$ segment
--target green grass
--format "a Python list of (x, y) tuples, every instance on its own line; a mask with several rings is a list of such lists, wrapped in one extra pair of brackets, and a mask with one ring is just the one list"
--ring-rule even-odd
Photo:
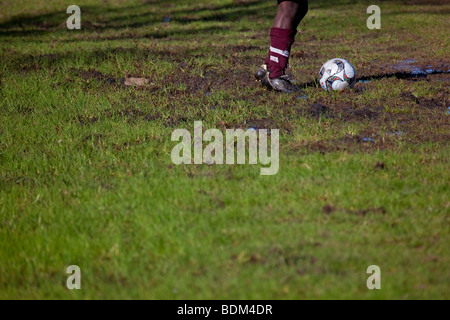
[[(356, 90), (330, 94), (313, 85), (304, 89), (307, 99), (267, 92), (252, 80), (252, 73), (266, 55), (269, 29), (276, 11), (275, 0), (160, 1), (77, 1), (82, 11), (82, 30), (66, 30), (66, 9), (73, 1), (41, 2), (26, 0), (1, 3), (0, 19), (0, 263), (0, 299), (30, 299), (315, 299), (449, 299), (449, 153), (448, 76), (432, 76), (418, 80), (387, 77), (356, 85)], [(293, 50), (291, 71), (299, 83), (313, 82), (323, 62), (338, 55), (354, 63), (359, 76), (377, 76), (397, 71), (394, 64), (415, 58), (415, 64), (448, 70), (450, 53), (448, 37), (450, 5), (429, 4), (425, 1), (378, 1), (382, 11), (382, 29), (371, 31), (366, 28), (366, 1), (316, 1), (312, 1)], [(193, 122), (201, 119), (206, 128), (243, 128), (254, 126), (280, 129), (280, 170), (275, 176), (260, 176), (260, 165), (173, 165), (169, 154), (176, 143), (169, 141), (174, 128), (193, 130)], [(79, 265), (82, 273), (82, 290), (69, 291), (65, 285), (68, 265)], [(382, 290), (367, 290), (367, 266), (375, 264), (381, 267)], [(148, 77), (152, 83), (142, 88), (125, 87), (120, 83), (126, 74)], [(374, 143), (361, 142), (364, 137), (374, 138)], [(165, 16), (173, 18), (170, 23), (161, 23)], [(317, 113), (317, 104), (327, 107)]]

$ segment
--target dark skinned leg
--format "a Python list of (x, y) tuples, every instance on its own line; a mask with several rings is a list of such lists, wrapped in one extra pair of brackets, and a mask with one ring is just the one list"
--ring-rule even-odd
[(278, 28), (285, 29), (289, 29), (296, 30), (299, 24), (306, 14), (308, 10), (308, 1), (304, 0), (288, 1), (282, 0), (279, 1), (278, 10), (273, 27)]
[[(289, 1), (285, 0), (278, 0), (278, 9), (274, 24), (271, 30), (271, 45), (268, 58), (266, 60), (265, 64), (259, 69), (255, 75), (256, 79), (261, 79), (267, 75), (266, 83), (274, 84), (278, 81), (282, 84), (286, 84), (290, 81), (284, 78), (279, 80), (277, 80), (280, 76), (284, 75), (285, 68), (288, 66), (289, 55), (291, 46), (294, 41), (295, 36), (297, 32), (297, 27), (308, 11), (308, 0), (293, 0)], [(283, 88), (278, 88), (278, 85), (271, 86), (278, 91), (287, 91)], [(270, 77), (267, 72), (268, 70), (270, 73)]]
[(299, 22), (297, 18), (298, 12), (300, 7), (299, 3), (291, 1), (284, 1), (279, 3), (277, 13), (273, 27), (275, 28), (295, 30), (297, 27), (296, 23)]
[(274, 24), (271, 30), (271, 46), (283, 50), (281, 57), (275, 54), (276, 58), (271, 57), (275, 62), (270, 62), (271, 55), (269, 52), (269, 58), (265, 61), (271, 72), (271, 77), (274, 78), (280, 76), (285, 70), (281, 71), (280, 68), (287, 67), (288, 55), (283, 54), (285, 53), (289, 54), (297, 32), (297, 27), (306, 14), (308, 7), (308, 0), (293, 0), (289, 1), (285, 0), (278, 0), (278, 9)]

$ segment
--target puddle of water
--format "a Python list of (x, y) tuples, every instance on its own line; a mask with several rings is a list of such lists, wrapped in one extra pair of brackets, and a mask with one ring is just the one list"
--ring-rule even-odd
[(411, 64), (416, 62), (414, 61), (416, 60), (413, 59), (409, 60), (401, 61), (401, 62), (394, 66), (396, 70), (407, 70), (413, 75), (427, 74), (426, 73), (426, 72), (418, 67), (414, 65)]
[[(416, 78), (425, 78), (429, 75), (444, 74), (450, 74), (450, 70), (433, 69), (431, 65), (429, 65), (423, 69), (417, 66), (412, 64), (416, 61), (412, 59), (410, 60), (406, 60), (399, 63), (391, 66), (396, 71), (391, 73), (387, 73), (382, 75), (378, 75), (362, 77), (357, 79), (357, 83), (367, 83), (372, 81), (390, 77), (395, 77), (399, 79)], [(443, 81), (439, 79), (435, 79), (438, 81)]]
[(251, 132), (255, 132), (258, 133), (260, 129), (261, 130), (267, 130), (267, 134), (270, 135), (271, 133), (271, 129), (263, 128), (252, 127), (248, 127), (244, 130)]
[(409, 75), (416, 76), (425, 76), (429, 74), (433, 74), (450, 73), (450, 70), (446, 71), (443, 71), (439, 69), (433, 69), (431, 65), (426, 65), (428, 66), (424, 69), (423, 69), (413, 64), (417, 61), (415, 59), (411, 59), (409, 60), (405, 60), (393, 65), (394, 69), (397, 70), (404, 75), (411, 74)]
[(392, 133), (386, 133), (386, 135), (395, 136), (401, 136), (405, 133), (403, 131), (397, 130), (396, 132)]

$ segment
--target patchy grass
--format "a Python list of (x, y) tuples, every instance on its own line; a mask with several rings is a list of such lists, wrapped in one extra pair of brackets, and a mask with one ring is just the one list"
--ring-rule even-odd
[[(367, 30), (366, 1), (311, 1), (309, 13), (302, 23), (293, 52), (291, 72), (304, 89), (300, 95), (282, 95), (264, 90), (252, 79), (254, 69), (263, 61), (268, 45), (268, 32), (275, 14), (275, 0), (158, 1), (77, 1), (82, 10), (82, 30), (66, 30), (66, 9), (72, 1), (18, 1), (0, 2), (0, 109), (0, 298), (96, 298), (207, 299), (253, 298), (264, 299), (332, 298), (405, 299), (428, 298), (448, 299), (449, 215), (449, 75), (440, 74), (417, 78), (398, 76), (413, 67), (449, 70), (449, 5), (436, 1), (382, 1), (382, 30)], [(194, 120), (202, 120), (206, 128), (279, 128), (281, 133), (280, 172), (274, 176), (259, 176), (259, 166), (174, 166), (170, 160), (172, 130), (178, 128), (192, 129)], [(354, 90), (330, 94), (314, 85), (321, 64), (336, 55), (353, 62), (360, 78), (373, 81), (358, 83)], [(82, 291), (73, 292), (65, 289), (66, 267), (73, 264), (82, 267)], [(366, 287), (366, 268), (373, 264), (382, 267), (382, 290), (369, 291)], [(126, 87), (125, 79), (136, 76), (147, 79), (144, 87)]]

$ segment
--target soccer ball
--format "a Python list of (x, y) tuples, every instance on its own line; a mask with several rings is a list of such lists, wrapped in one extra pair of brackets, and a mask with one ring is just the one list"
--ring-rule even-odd
[(323, 89), (329, 91), (340, 91), (348, 87), (353, 88), (355, 81), (355, 71), (354, 66), (344, 59), (336, 58), (328, 61), (323, 65), (319, 73), (320, 84)]

